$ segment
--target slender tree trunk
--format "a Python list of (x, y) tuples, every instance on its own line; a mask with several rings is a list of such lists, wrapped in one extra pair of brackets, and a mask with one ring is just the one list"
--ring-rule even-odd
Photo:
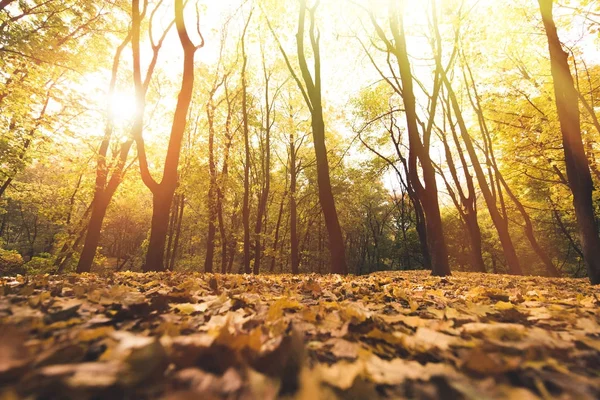
[(166, 269), (169, 269), (170, 255), (171, 255), (172, 245), (174, 237), (174, 232), (178, 211), (179, 202), (177, 193), (176, 195), (175, 193), (171, 207), (170, 213), (170, 217), (168, 229), (168, 241), (166, 247), (166, 253), (165, 257)]
[(299, 274), (299, 247), (297, 228), (297, 206), (296, 201), (297, 179), (296, 152), (294, 131), (290, 130), (290, 163), (289, 167), (290, 175), (290, 239), (291, 261), (291, 270), (292, 274)]
[(490, 214), (492, 220), (496, 229), (503, 248), (506, 263), (511, 274), (521, 275), (522, 271), (508, 228), (507, 222), (500, 213), (497, 206), (495, 197), (489, 187), (494, 186), (496, 182), (492, 181), (488, 184), (485, 173), (480, 163), (472, 140), (466, 126), (458, 100), (445, 71), (442, 71), (442, 78), (446, 87), (451, 105), (458, 124), (460, 133), (470, 158), (473, 169)]
[(227, 273), (227, 263), (228, 257), (227, 252), (228, 246), (228, 242), (225, 224), (223, 216), (223, 212), (224, 192), (228, 174), (228, 167), (229, 149), (232, 142), (230, 136), (227, 142), (221, 175), (221, 181), (217, 188), (217, 218), (219, 225), (219, 231), (221, 243), (221, 273)]
[(482, 252), (481, 231), (478, 223), (476, 203), (476, 194), (473, 179), (468, 169), (468, 165), (465, 158), (450, 113), (446, 114), (464, 173), (465, 179), (467, 186), (467, 195), (462, 187), (448, 142), (445, 132), (441, 132), (441, 138), (444, 146), (448, 168), (453, 179), (460, 202), (456, 197), (451, 189), (447, 182), (448, 189), (459, 212), (467, 230), (469, 237), (471, 261), (471, 269), (476, 272), (486, 272)]
[(217, 217), (216, 201), (216, 191), (217, 181), (214, 157), (214, 132), (213, 119), (212, 98), (207, 106), (207, 111), (209, 123), (209, 138), (208, 143), (210, 180), (208, 194), (208, 225), (207, 244), (204, 268), (204, 272), (211, 273), (213, 270), (213, 263), (216, 228), (215, 221)]
[[(302, 84), (280, 42), (269, 24), (271, 30), (276, 40), (291, 74), (298, 86), (311, 113), (311, 122), (317, 169), (317, 176), (319, 199), (324, 217), (329, 239), (331, 273), (347, 274), (347, 267), (343, 236), (339, 222), (331, 185), (327, 152), (325, 141), (325, 127), (322, 108), (321, 87), (321, 59), (319, 43), (320, 36), (315, 25), (315, 14), (318, 2), (309, 9), (306, 0), (300, 0), (300, 6), (296, 39), (298, 61), (303, 82)], [(310, 26), (308, 34), (314, 59), (314, 78), (311, 73), (307, 61), (304, 47), (306, 15), (308, 9)]]
[(250, 265), (251, 260), (250, 253), (250, 206), (249, 202), (250, 190), (250, 154), (249, 131), (249, 123), (247, 91), (246, 69), (248, 60), (245, 47), (245, 37), (246, 31), (252, 16), (252, 11), (248, 17), (241, 39), (242, 55), (243, 61), (241, 73), (242, 87), (242, 110), (245, 160), (244, 165), (244, 190), (242, 210), (242, 215), (244, 235), (243, 250), (243, 271), (248, 274), (252, 272)]
[(226, 99), (228, 107), (228, 111), (226, 121), (225, 128), (227, 140), (224, 151), (223, 162), (220, 181), (217, 187), (217, 217), (219, 225), (219, 229), (221, 245), (221, 273), (225, 273), (229, 270), (227, 268), (228, 256), (228, 246), (229, 246), (223, 214), (224, 200), (228, 177), (228, 166), (230, 151), (232, 145), (233, 135), (231, 131), (231, 122), (233, 113), (232, 108), (233, 107), (232, 100), (229, 95), (226, 80), (225, 82), (225, 87)]
[(598, 234), (598, 227), (592, 201), (593, 184), (588, 162), (583, 144), (580, 125), (580, 117), (578, 97), (568, 63), (568, 55), (562, 48), (557, 32), (552, 13), (553, 0), (539, 0), (540, 10), (548, 41), (551, 66), (556, 103), (561, 130), (568, 181), (573, 195), (573, 202), (576, 214), (582, 251), (587, 265), (589, 279), (592, 284), (600, 284), (600, 238)]
[(481, 236), (481, 231), (478, 222), (477, 218), (477, 214), (473, 212), (466, 213), (466, 224), (469, 236), (470, 241), (472, 270), (476, 272), (486, 272), (485, 265), (483, 258), (483, 254)]
[(222, 201), (220, 198), (217, 205), (217, 216), (219, 227), (219, 231), (221, 247), (221, 273), (225, 274), (227, 271), (227, 252), (228, 244), (227, 235), (223, 216)]
[[(406, 120), (409, 139), (409, 178), (416, 190), (424, 210), (428, 245), (431, 258), (432, 275), (444, 276), (450, 274), (447, 251), (439, 206), (435, 173), (433, 166), (428, 153), (428, 149), (421, 140), (417, 123), (416, 101), (413, 89), (413, 79), (410, 62), (407, 53), (402, 11), (398, 10), (398, 4), (392, 3), (389, 16), (390, 25), (394, 38), (394, 52), (399, 66)], [(417, 170), (417, 161), (420, 161), (425, 186), (421, 185)]]
[[(143, 115), (139, 115), (134, 122), (134, 136), (137, 143), (140, 169), (143, 182), (151, 191), (153, 195), (153, 210), (149, 245), (143, 271), (161, 271), (165, 270), (164, 255), (169, 217), (169, 210), (176, 189), (178, 177), (178, 167), (182, 142), (187, 123), (187, 116), (192, 96), (194, 80), (194, 55), (197, 49), (203, 46), (203, 39), (201, 44), (196, 46), (191, 42), (186, 29), (184, 19), (184, 7), (183, 0), (175, 0), (175, 24), (184, 55), (183, 62), (183, 74), (170, 134), (162, 179), (159, 183), (153, 179), (149, 170), (142, 133), (143, 125)], [(132, 27), (133, 37), (134, 79), (138, 100), (143, 105), (145, 94), (141, 81), (140, 68), (139, 33), (140, 29), (139, 8), (139, 0), (133, 0), (133, 22)]]
[(103, 222), (110, 199), (95, 196), (92, 207), (92, 211), (88, 225), (84, 244), (77, 267), (77, 273), (90, 272), (99, 242)]
[(179, 246), (179, 241), (181, 232), (183, 216), (184, 212), (185, 198), (182, 193), (179, 197), (179, 213), (177, 218), (175, 236), (170, 261), (168, 265), (168, 269), (172, 271), (175, 267), (175, 263)]
[(319, 223), (318, 232), (318, 267), (317, 271), (320, 275), (322, 272), (323, 263), (323, 259), (324, 239), (322, 233), (322, 225), (323, 224)]
[(271, 259), (270, 267), (269, 269), (270, 273), (273, 273), (275, 268), (277, 248), (279, 240), (280, 230), (284, 206), (285, 199), (288, 192), (284, 192), (280, 204), (276, 225), (274, 237), (273, 245), (272, 249), (273, 255)]
[(545, 266), (546, 272), (549, 276), (555, 277), (559, 277), (560, 273), (545, 250), (544, 251), (536, 238), (531, 219), (524, 206), (512, 191), (498, 170), (495, 171), (502, 185), (524, 219), (525, 225), (523, 228), (527, 238), (533, 249)]
[(578, 255), (582, 260), (585, 256), (572, 236), (562, 220), (558, 211), (555, 204), (551, 203), (552, 207), (552, 211), (554, 216), (561, 231), (570, 244), (573, 249)]
[(8, 177), (0, 187), (0, 197), (1, 199), (3, 195), (12, 182), (13, 181), (13, 177)]
[(269, 76), (264, 65), (264, 57), (263, 59), (263, 68), (265, 80), (265, 112), (266, 116), (265, 127), (265, 149), (263, 173), (264, 179), (264, 186), (260, 198), (257, 211), (257, 218), (255, 228), (255, 247), (253, 273), (257, 275), (260, 271), (260, 266), (262, 253), (261, 242), (261, 233), (263, 228), (263, 224), (267, 226), (267, 217), (266, 213), (270, 187), (270, 174), (271, 164), (270, 160), (271, 154), (270, 137), (271, 129), (273, 122), (271, 118), (271, 110), (272, 106), (269, 97)]
[(388, 129), (398, 157), (402, 164), (405, 175), (407, 177), (406, 181), (400, 172), (395, 166), (393, 166), (401, 183), (404, 187), (415, 212), (415, 229), (416, 229), (423, 259), (423, 263), (426, 268), (430, 268), (432, 264), (428, 244), (426, 227), (425, 222), (425, 216), (421, 202), (410, 179), (409, 171), (406, 159), (403, 155), (400, 146), (400, 138), (396, 139), (392, 129)]
[[(216, 227), (215, 222), (212, 218), (212, 212), (209, 212), (210, 215), (208, 223), (207, 246), (205, 260), (204, 271), (210, 274), (213, 270), (214, 244), (216, 231)], [(213, 202), (209, 202), (209, 207), (214, 206)], [(209, 192), (209, 196), (213, 197), (213, 194)]]
[(313, 111), (312, 116), (312, 123), (313, 139), (317, 165), (317, 175), (319, 198), (329, 238), (329, 245), (331, 256), (331, 273), (346, 274), (347, 270), (345, 251), (342, 233), (338, 218), (334, 199), (331, 186), (327, 152), (325, 144), (325, 127), (320, 102)]
[(409, 169), (405, 158), (401, 154), (399, 142), (398, 144), (394, 139), (394, 142), (397, 154), (400, 158), (402, 164), (407, 178), (405, 183), (398, 170), (398, 175), (403, 183), (407, 191), (407, 194), (415, 212), (415, 229), (416, 229), (423, 259), (423, 263), (426, 268), (431, 268), (432, 263), (427, 236), (427, 230), (425, 222), (425, 215), (421, 201), (414, 188), (412, 182), (409, 178)]

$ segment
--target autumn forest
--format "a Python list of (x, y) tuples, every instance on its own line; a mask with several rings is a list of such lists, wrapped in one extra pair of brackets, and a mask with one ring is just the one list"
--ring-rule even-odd
[(18, 398), (423, 398), (564, 398), (595, 399), (600, 385), (600, 229), (600, 2), (589, 0), (102, 0), (0, 0), (0, 400)]

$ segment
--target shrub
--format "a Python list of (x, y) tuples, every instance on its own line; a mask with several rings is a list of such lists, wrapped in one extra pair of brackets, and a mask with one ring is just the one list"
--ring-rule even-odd
[(0, 248), (0, 275), (13, 275), (25, 272), (24, 271), (23, 266), (24, 261), (20, 254), (15, 250), (5, 250)]
[[(190, 257), (187, 257), (183, 259), (176, 260), (175, 267), (175, 272), (194, 272), (199, 271), (203, 269), (204, 261), (203, 257), (199, 256), (194, 256)], [(218, 269), (215, 270), (220, 272), (220, 264), (215, 263), (213, 267)]]
[(41, 253), (37, 256), (33, 256), (31, 260), (24, 264), (25, 273), (33, 275), (37, 274), (56, 273), (55, 258), (51, 254), (47, 253)]

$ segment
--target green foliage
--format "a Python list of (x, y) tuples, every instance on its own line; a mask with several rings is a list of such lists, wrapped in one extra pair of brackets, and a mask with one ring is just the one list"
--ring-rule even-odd
[(201, 266), (203, 265), (204, 261), (204, 257), (200, 256), (191, 256), (193, 257), (188, 257), (178, 260), (175, 267), (175, 271), (180, 272), (192, 272), (201, 270)]
[(55, 257), (48, 253), (40, 253), (39, 255), (32, 257), (30, 261), (26, 262), (23, 266), (25, 273), (29, 275), (46, 274), (56, 273)]
[(14, 275), (23, 272), (23, 259), (19, 253), (15, 250), (7, 250), (0, 248), (0, 275)]

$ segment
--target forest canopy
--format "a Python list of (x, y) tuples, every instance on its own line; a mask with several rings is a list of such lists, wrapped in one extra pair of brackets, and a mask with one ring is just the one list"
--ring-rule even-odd
[(596, 1), (514, 1), (436, 0), (413, 2), (373, 0), (283, 1), (261, 0), (202, 1), (198, 0), (71, 1), (1, 0), (0, 11), (0, 269), (2, 275), (102, 271), (187, 271), (237, 273), (348, 273), (360, 275), (383, 270), (426, 269), (439, 276), (461, 271), (590, 278), (600, 284), (600, 244), (597, 221), (600, 211), (598, 88), (600, 77), (598, 42), (600, 6)]

